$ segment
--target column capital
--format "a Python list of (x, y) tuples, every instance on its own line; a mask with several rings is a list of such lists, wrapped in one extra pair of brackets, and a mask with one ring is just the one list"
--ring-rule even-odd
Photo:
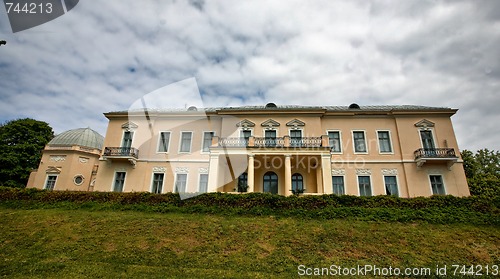
[(254, 158), (255, 156), (255, 154), (248, 154), (248, 157), (250, 157)]
[(291, 156), (291, 154), (284, 154), (285, 158), (290, 158)]

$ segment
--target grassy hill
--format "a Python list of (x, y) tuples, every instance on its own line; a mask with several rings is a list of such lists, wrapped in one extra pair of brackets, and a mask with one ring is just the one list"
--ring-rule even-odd
[(248, 216), (174, 212), (164, 213), (111, 210), (95, 210), (83, 208), (70, 209), (66, 207), (42, 208), (26, 208), (0, 203), (0, 277), (15, 278), (243, 278), (288, 278), (299, 277), (299, 264), (309, 268), (320, 267), (328, 268), (332, 265), (352, 268), (358, 265), (375, 265), (379, 267), (417, 268), (429, 266), (435, 276), (436, 265), (447, 266), (447, 275), (453, 274), (452, 264), (483, 265), (500, 264), (500, 227), (495, 225), (472, 225), (464, 223), (444, 224), (430, 224), (426, 222), (402, 222), (364, 221), (349, 218), (323, 219), (269, 216)]

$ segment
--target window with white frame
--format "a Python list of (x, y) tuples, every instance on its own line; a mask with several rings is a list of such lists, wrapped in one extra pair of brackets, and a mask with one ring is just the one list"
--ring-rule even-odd
[(344, 183), (344, 177), (342, 176), (332, 176), (332, 179), (333, 193), (337, 195), (343, 195), (345, 194)]
[(170, 140), (170, 132), (160, 132), (160, 135), (158, 148), (158, 152), (168, 152)]
[(329, 131), (328, 133), (329, 141), (329, 145), (331, 149), (331, 151), (336, 152), (341, 152), (341, 145), (340, 132), (338, 131)]
[(252, 135), (252, 131), (248, 129), (249, 130), (241, 130), (241, 137), (248, 141), (248, 140)]
[(44, 189), (48, 190), (52, 190), (54, 189), (57, 178), (57, 175), (48, 175), (47, 178)]
[(154, 173), (153, 176), (152, 188), (151, 192), (153, 193), (160, 194), (162, 193), (163, 184), (164, 180), (164, 174), (162, 173)]
[(304, 182), (302, 174), (296, 173), (294, 174), (293, 174), (291, 179), (292, 181), (292, 192), (295, 193), (303, 193), (305, 189), (304, 188)]
[(377, 133), (378, 135), (378, 139), (379, 143), (380, 153), (390, 153), (392, 152), (392, 148), (391, 144), (390, 135), (389, 131), (378, 131)]
[(192, 132), (182, 132), (181, 135), (180, 150), (178, 151), (183, 152), (190, 152), (191, 150), (191, 144), (192, 136)]
[(353, 131), (354, 148), (355, 152), (357, 152), (362, 153), (367, 152), (366, 142), (365, 133), (364, 131)]
[(204, 132), (203, 135), (203, 142), (202, 151), (204, 152), (208, 152), (210, 151), (210, 147), (212, 144), (212, 137), (214, 136), (214, 132)]
[(397, 180), (396, 176), (384, 176), (384, 180), (385, 186), (386, 195), (390, 195), (399, 196), (398, 189)]
[(199, 191), (202, 193), (206, 193), (208, 190), (208, 174), (200, 174), (199, 181)]
[(433, 195), (445, 195), (445, 189), (442, 176), (440, 175), (430, 175), (430, 181)]
[(133, 136), (133, 132), (131, 131), (125, 131), (123, 135), (122, 146), (122, 147), (126, 148), (130, 148), (132, 145)]
[(187, 180), (187, 174), (182, 174), (178, 173), (176, 176), (176, 179), (175, 192), (180, 193), (184, 193), (186, 192)]
[(277, 132), (276, 130), (265, 130), (264, 134), (265, 136), (265, 145), (268, 147), (272, 147), (276, 146), (276, 142)]
[(125, 180), (126, 172), (116, 172), (115, 174), (115, 178), (113, 187), (113, 191), (116, 192), (123, 192), (124, 184)]
[(302, 136), (302, 130), (296, 129), (294, 130), (290, 130), (290, 145), (293, 147), (299, 147), (301, 146)]
[(370, 176), (358, 176), (358, 180), (359, 192), (360, 196), (372, 196), (371, 185), (370, 180)]

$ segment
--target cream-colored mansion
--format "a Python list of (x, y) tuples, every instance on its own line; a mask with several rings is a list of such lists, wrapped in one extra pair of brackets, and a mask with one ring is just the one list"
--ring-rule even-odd
[(469, 196), (469, 191), (451, 119), (457, 109), (417, 106), (312, 106), (277, 106), (271, 103), (264, 106), (255, 106), (181, 109), (175, 110), (142, 110), (104, 113), (110, 121), (105, 138), (90, 129), (71, 130), (55, 137), (45, 148), (39, 169), (32, 172), (27, 187), (61, 190), (136, 192), (144, 191), (156, 193), (174, 192), (187, 193), (214, 192), (267, 192), (283, 195), (295, 193), (312, 194), (342, 194), (359, 196), (386, 195), (409, 197), (449, 194), (457, 196)]

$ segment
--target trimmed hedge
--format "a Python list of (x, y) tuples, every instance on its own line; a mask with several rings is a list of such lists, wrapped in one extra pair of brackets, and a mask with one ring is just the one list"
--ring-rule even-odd
[(287, 197), (265, 193), (230, 194), (224, 193), (209, 193), (182, 200), (177, 193), (155, 194), (144, 192), (122, 193), (100, 192), (53, 191), (0, 187), (0, 204), (11, 207), (32, 208), (62, 207), (67, 208), (85, 208), (97, 210), (132, 210), (156, 212), (172, 212), (271, 216), (332, 219), (333, 218), (354, 218), (363, 220), (408, 222), (417, 221), (424, 221), (432, 223), (453, 223), (462, 222), (467, 223), (500, 225), (500, 197), (493, 198), (473, 196), (469, 197), (439, 196), (411, 198), (399, 198), (391, 196), (380, 196), (366, 197), (327, 195), (309, 196), (291, 196)]

